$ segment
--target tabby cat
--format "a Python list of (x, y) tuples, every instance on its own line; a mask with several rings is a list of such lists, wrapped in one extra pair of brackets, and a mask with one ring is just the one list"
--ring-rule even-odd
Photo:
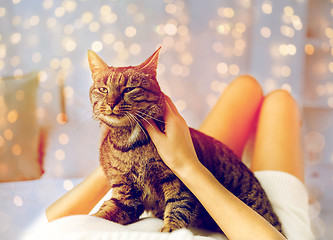
[[(217, 225), (196, 198), (162, 161), (152, 141), (140, 122), (152, 118), (163, 132), (164, 128), (163, 116), (165, 107), (165, 100), (156, 79), (156, 72), (160, 48), (154, 54), (141, 64), (137, 66), (121, 67), (109, 67), (97, 54), (90, 50), (88, 52), (88, 58), (93, 80), (93, 84), (90, 90), (90, 98), (93, 108), (94, 117), (109, 127), (110, 131), (100, 148), (100, 161), (113, 189), (112, 198), (104, 203), (100, 209), (95, 215), (125, 225), (137, 221), (144, 210), (149, 211), (155, 216), (164, 220), (164, 226), (161, 231), (168, 232), (190, 226), (204, 228), (215, 231), (221, 231)], [(262, 187), (253, 174), (237, 157), (233, 152), (220, 142), (194, 129), (190, 129), (193, 142), (198, 158), (226, 188), (266, 219), (281, 232), (281, 226)]]

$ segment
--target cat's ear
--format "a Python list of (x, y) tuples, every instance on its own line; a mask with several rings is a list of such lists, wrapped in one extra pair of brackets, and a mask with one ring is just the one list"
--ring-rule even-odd
[(146, 72), (150, 74), (156, 75), (156, 72), (158, 64), (159, 53), (161, 49), (161, 47), (159, 47), (150, 57), (137, 67), (141, 70)]
[(92, 50), (88, 50), (88, 60), (90, 69), (93, 75), (100, 71), (107, 70), (109, 68), (107, 64), (93, 51)]

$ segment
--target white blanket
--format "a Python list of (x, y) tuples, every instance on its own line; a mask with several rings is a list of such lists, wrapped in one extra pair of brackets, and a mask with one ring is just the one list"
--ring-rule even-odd
[(51, 223), (39, 227), (39, 229), (24, 238), (26, 240), (42, 240), (46, 239), (51, 240), (102, 240), (106, 239), (111, 240), (115, 239), (118, 240), (163, 240), (206, 240), (210, 239), (214, 240), (216, 239), (220, 240), (225, 239), (222, 234), (214, 233), (198, 229), (190, 229), (192, 230), (182, 229), (169, 233), (161, 233), (160, 230), (163, 225), (163, 221), (155, 218), (146, 218), (132, 224), (125, 226), (121, 225), (96, 217), (85, 215), (76, 215), (59, 219)]
[[(179, 239), (183, 240), (192, 239), (202, 239), (199, 235), (209, 236), (209, 239), (223, 239), (221, 235), (194, 229), (188, 230), (180, 230), (170, 234), (159, 232), (162, 227), (162, 221), (158, 219), (148, 218), (128, 226), (123, 226), (101, 219), (89, 216), (73, 216), (61, 219), (48, 224), (45, 215), (45, 209), (57, 199), (78, 183), (83, 179), (55, 179), (45, 178), (37, 180), (20, 182), (0, 183), (0, 240), (23, 240), (27, 239), (31, 240), (42, 239), (69, 239), (73, 240), (78, 239), (125, 239), (145, 240), (154, 239)], [(108, 194), (92, 212), (97, 210), (104, 199), (111, 197)]]

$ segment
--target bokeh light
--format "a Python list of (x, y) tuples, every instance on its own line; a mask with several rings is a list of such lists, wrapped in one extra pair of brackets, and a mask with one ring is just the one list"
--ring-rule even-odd
[[(78, 140), (74, 133), (76, 125), (80, 130), (85, 129), (87, 122), (92, 121), (88, 92), (92, 80), (86, 56), (87, 49), (91, 49), (96, 52), (107, 62), (116, 66), (134, 65), (140, 63), (153, 49), (162, 46), (158, 68), (158, 79), (162, 90), (170, 94), (176, 105), (192, 126), (198, 127), (208, 111), (213, 107), (220, 95), (234, 78), (242, 74), (250, 74), (256, 77), (263, 88), (265, 95), (276, 89), (285, 89), (294, 96), (304, 116), (302, 143), (304, 148), (308, 180), (318, 179), (310, 193), (314, 203), (313, 221), (316, 228), (316, 235), (325, 236), (330, 234), (329, 229), (332, 224), (325, 219), (326, 206), (320, 196), (328, 196), (322, 178), (321, 164), (331, 167), (333, 163), (333, 153), (331, 149), (333, 125), (332, 115), (333, 107), (333, 24), (333, 1), (277, 1), (267, 0), (259, 1), (243, 0), (226, 3), (215, 1), (207, 3), (203, 9), (202, 4), (180, 0), (165, 0), (145, 5), (134, 1), (124, 2), (117, 0), (107, 2), (96, 2), (84, 1), (80, 4), (74, 0), (43, 0), (38, 4), (31, 6), (21, 0), (11, 0), (3, 3), (0, 7), (0, 20), (5, 24), (0, 34), (0, 90), (7, 76), (16, 76), (13, 80), (19, 82), (20, 77), (34, 70), (38, 71), (38, 88), (35, 106), (32, 110), (41, 129), (48, 130), (48, 147), (52, 146), (52, 151), (46, 151), (46, 163), (50, 153), (52, 160), (52, 174), (63, 179), (59, 186), (68, 192), (74, 185), (73, 181), (67, 178), (68, 162), (72, 161), (73, 152), (68, 152)], [(0, 96), (0, 152), (5, 150), (18, 159), (25, 154), (25, 146), (17, 140), (20, 134), (15, 127), (25, 116), (18, 106), (12, 107), (4, 96)], [(32, 94), (26, 89), (16, 88), (10, 93), (18, 105), (22, 105)], [(11, 203), (17, 207), (24, 206), (28, 203), (25, 196), (18, 194), (11, 195)], [(0, 162), (0, 174), (8, 172), (9, 166)], [(6, 229), (12, 226), (0, 209), (0, 218), (4, 216)], [(329, 182), (333, 183), (332, 175)]]

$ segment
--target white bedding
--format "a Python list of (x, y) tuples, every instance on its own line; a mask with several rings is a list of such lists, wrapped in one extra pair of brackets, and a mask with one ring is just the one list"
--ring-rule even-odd
[[(224, 239), (221, 234), (212, 233), (196, 229), (179, 231), (169, 234), (159, 232), (163, 224), (161, 220), (152, 218), (148, 218), (128, 226), (123, 226), (101, 219), (90, 216), (73, 216), (56, 221), (51, 224), (46, 224), (45, 209), (53, 202), (67, 191), (80, 182), (83, 179), (56, 179), (44, 178), (37, 180), (20, 182), (0, 183), (0, 240), (14, 240), (59, 239), (63, 240), (66, 239), (88, 239), (92, 240), (103, 239), (124, 239), (128, 240), (133, 239), (138, 240), (142, 239), (146, 240), (153, 239), (179, 239), (183, 240), (192, 239)], [(55, 233), (51, 236), (47, 234), (51, 232)], [(99, 205), (108, 197), (106, 196)], [(97, 210), (98, 206), (93, 211)], [(75, 221), (72, 221), (74, 217)]]

